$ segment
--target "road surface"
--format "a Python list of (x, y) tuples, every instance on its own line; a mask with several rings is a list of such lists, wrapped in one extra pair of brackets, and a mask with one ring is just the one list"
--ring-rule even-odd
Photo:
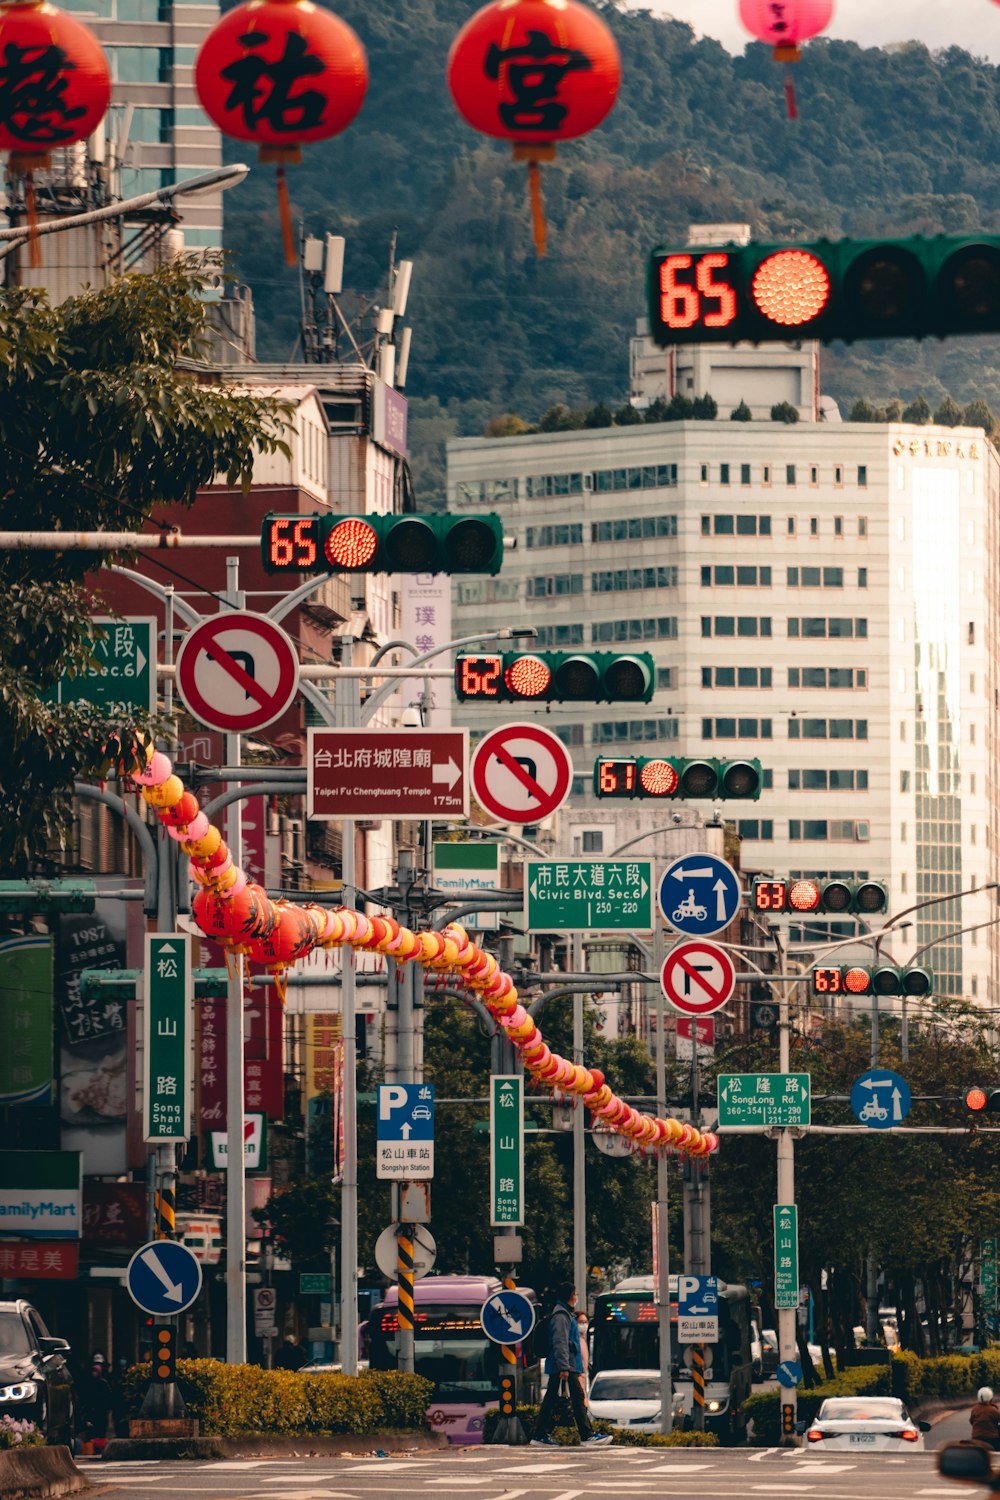
[(774, 1500), (796, 1496), (817, 1500), (961, 1500), (964, 1489), (938, 1477), (932, 1452), (897, 1455), (804, 1455), (801, 1450), (635, 1450), (623, 1448), (591, 1451), (483, 1447), (407, 1457), (317, 1457), (194, 1462), (172, 1461), (120, 1462), (80, 1461), (92, 1483), (101, 1487), (102, 1500), (156, 1500), (184, 1496), (188, 1500), (367, 1500), (456, 1497), (462, 1500), (616, 1500), (630, 1495), (678, 1500)]

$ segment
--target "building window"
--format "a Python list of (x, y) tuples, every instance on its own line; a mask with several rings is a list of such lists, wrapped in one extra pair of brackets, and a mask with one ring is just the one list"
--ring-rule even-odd
[(700, 465), (700, 483), (703, 485), (707, 485), (709, 481), (709, 465), (704, 463)]
[(677, 617), (651, 617), (643, 619), (629, 619), (598, 622), (591, 625), (591, 643), (614, 642), (636, 642), (650, 640), (677, 639)]
[(675, 718), (662, 718), (625, 721), (605, 721), (591, 726), (591, 740), (593, 744), (620, 744), (632, 741), (677, 741), (679, 733), (679, 721)]
[(538, 599), (583, 594), (583, 574), (557, 574), (540, 576), (526, 579), (526, 599)]
[(787, 621), (787, 631), (789, 638), (814, 639), (829, 639), (867, 638), (867, 620), (863, 618), (827, 617), (789, 617)]
[(761, 841), (773, 841), (773, 819), (739, 819), (737, 823), (737, 831), (739, 836), (743, 838)]
[(786, 485), (793, 488), (796, 484), (796, 466), (793, 464), (786, 464)]
[(730, 466), (727, 462), (720, 464), (720, 477), (719, 479), (720, 485), (727, 486), (730, 484)]
[(740, 465), (740, 472), (741, 476), (740, 481), (742, 486), (749, 486), (751, 483), (751, 466), (747, 462)]
[(834, 485), (837, 487), (842, 487), (844, 482), (843, 477), (843, 469), (842, 465), (834, 465)]
[(793, 516), (788, 516), (786, 529), (788, 536), (794, 536), (796, 533), (796, 518)]
[(868, 532), (867, 517), (859, 515), (857, 527), (858, 535), (861, 538), (867, 538)]
[(834, 534), (838, 539), (843, 537), (843, 516), (836, 516), (833, 518), (834, 524)]
[(900, 793), (908, 793), (910, 790), (910, 770), (900, 770)]
[(603, 853), (603, 830), (584, 830), (581, 837), (582, 853)]
[(870, 834), (868, 823), (853, 820), (797, 819), (789, 819), (789, 840), (794, 841), (868, 841)]
[(868, 720), (813, 718), (803, 718), (793, 717), (788, 720), (788, 735), (789, 739), (832, 740), (868, 740)]
[(701, 670), (701, 682), (703, 688), (730, 689), (734, 688), (747, 689), (771, 689), (773, 682), (773, 670), (769, 667), (745, 667), (721, 666), (715, 667), (703, 666)]
[(770, 566), (745, 565), (737, 567), (730, 565), (706, 565), (701, 568), (701, 586), (730, 587), (770, 587), (772, 582), (771, 570)]
[(591, 576), (591, 588), (593, 592), (630, 591), (671, 587), (676, 587), (678, 575), (676, 566), (605, 570), (593, 572)]
[(813, 516), (809, 518), (809, 532), (811, 536), (818, 536), (819, 532), (819, 524), (818, 517)]
[(859, 488), (867, 488), (868, 478), (866, 465), (859, 465), (857, 469), (857, 484)]
[(762, 465), (762, 487), (770, 487), (771, 483), (771, 465)]
[(539, 649), (545, 648), (575, 646), (584, 644), (584, 627), (582, 621), (568, 625), (549, 625), (537, 627), (537, 634), (531, 645)]
[(661, 464), (602, 470), (583, 475), (583, 490), (604, 493), (673, 487), (677, 486), (677, 464)]
[(786, 582), (788, 587), (817, 588), (844, 588), (844, 571), (842, 567), (794, 566), (786, 568)]
[(616, 520), (604, 520), (591, 523), (591, 542), (599, 542), (637, 540), (677, 536), (677, 515), (666, 515), (654, 516), (646, 515), (641, 517), (624, 518)]
[(525, 536), (525, 543), (528, 550), (555, 546), (583, 544), (583, 523), (572, 523), (559, 525), (527, 526)]
[(584, 726), (581, 724), (559, 725), (553, 731), (565, 745), (582, 747), (584, 743)]
[(868, 688), (868, 669), (855, 669), (839, 667), (805, 667), (803, 668), (789, 668), (787, 683), (789, 688), (796, 689), (847, 690)]
[(525, 480), (525, 493), (528, 498), (546, 498), (582, 494), (584, 490), (584, 475), (579, 473), (528, 475)]
[(809, 471), (809, 484), (813, 487), (817, 486), (819, 482), (819, 471), (817, 466), (810, 466)]
[(707, 740), (732, 739), (769, 739), (773, 737), (772, 720), (768, 718), (733, 718), (729, 717), (709, 718), (702, 718), (702, 738)]
[(867, 791), (869, 783), (867, 769), (833, 769), (808, 767), (788, 770), (788, 790), (817, 791)]

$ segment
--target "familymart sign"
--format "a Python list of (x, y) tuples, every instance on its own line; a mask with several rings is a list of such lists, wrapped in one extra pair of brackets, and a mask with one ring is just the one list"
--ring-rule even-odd
[(0, 1234), (39, 1239), (77, 1239), (81, 1236), (82, 1214), (82, 1154), (74, 1151), (0, 1151)]

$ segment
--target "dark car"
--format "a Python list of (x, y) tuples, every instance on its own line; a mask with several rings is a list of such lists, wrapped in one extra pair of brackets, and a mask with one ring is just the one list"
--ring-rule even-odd
[(30, 1421), (45, 1434), (47, 1442), (73, 1444), (74, 1394), (73, 1380), (65, 1358), (70, 1346), (64, 1339), (51, 1337), (38, 1312), (27, 1301), (0, 1301), (0, 1415)]

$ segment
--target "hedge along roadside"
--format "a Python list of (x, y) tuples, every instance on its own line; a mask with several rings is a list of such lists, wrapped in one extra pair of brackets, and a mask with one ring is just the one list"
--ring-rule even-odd
[[(950, 1355), (921, 1359), (910, 1351), (895, 1351), (891, 1365), (851, 1367), (808, 1391), (800, 1388), (797, 1400), (799, 1421), (811, 1422), (824, 1398), (841, 1395), (896, 1395), (911, 1405), (922, 1399), (951, 1397), (974, 1392), (982, 1385), (1000, 1386), (1000, 1352), (1000, 1348), (973, 1355)], [(776, 1446), (780, 1435), (781, 1391), (769, 1391), (752, 1395), (743, 1406), (747, 1416), (754, 1421), (754, 1445)]]
[[(335, 1434), (367, 1435), (386, 1431), (427, 1431), (426, 1410), (433, 1393), (433, 1383), (418, 1375), (397, 1372), (365, 1371), (354, 1377), (337, 1373), (309, 1375), (283, 1370), (268, 1371), (256, 1365), (231, 1365), (208, 1359), (182, 1359), (177, 1362), (178, 1382), (190, 1415), (199, 1421), (201, 1433), (205, 1436)], [(131, 1415), (136, 1416), (151, 1373), (149, 1364), (133, 1366), (125, 1375), (124, 1386)]]
[[(595, 1418), (592, 1424), (596, 1433), (613, 1435), (615, 1445), (638, 1447), (718, 1447), (717, 1434), (710, 1433), (674, 1431), (669, 1434), (639, 1432), (617, 1427), (606, 1421)], [(540, 1405), (527, 1405), (516, 1408), (528, 1438), (532, 1437), (540, 1409)], [(579, 1446), (580, 1440), (576, 1427), (556, 1427), (552, 1434), (556, 1442), (564, 1446)], [(483, 1436), (486, 1443), (492, 1440), (499, 1418), (498, 1408), (490, 1408), (485, 1415)]]

